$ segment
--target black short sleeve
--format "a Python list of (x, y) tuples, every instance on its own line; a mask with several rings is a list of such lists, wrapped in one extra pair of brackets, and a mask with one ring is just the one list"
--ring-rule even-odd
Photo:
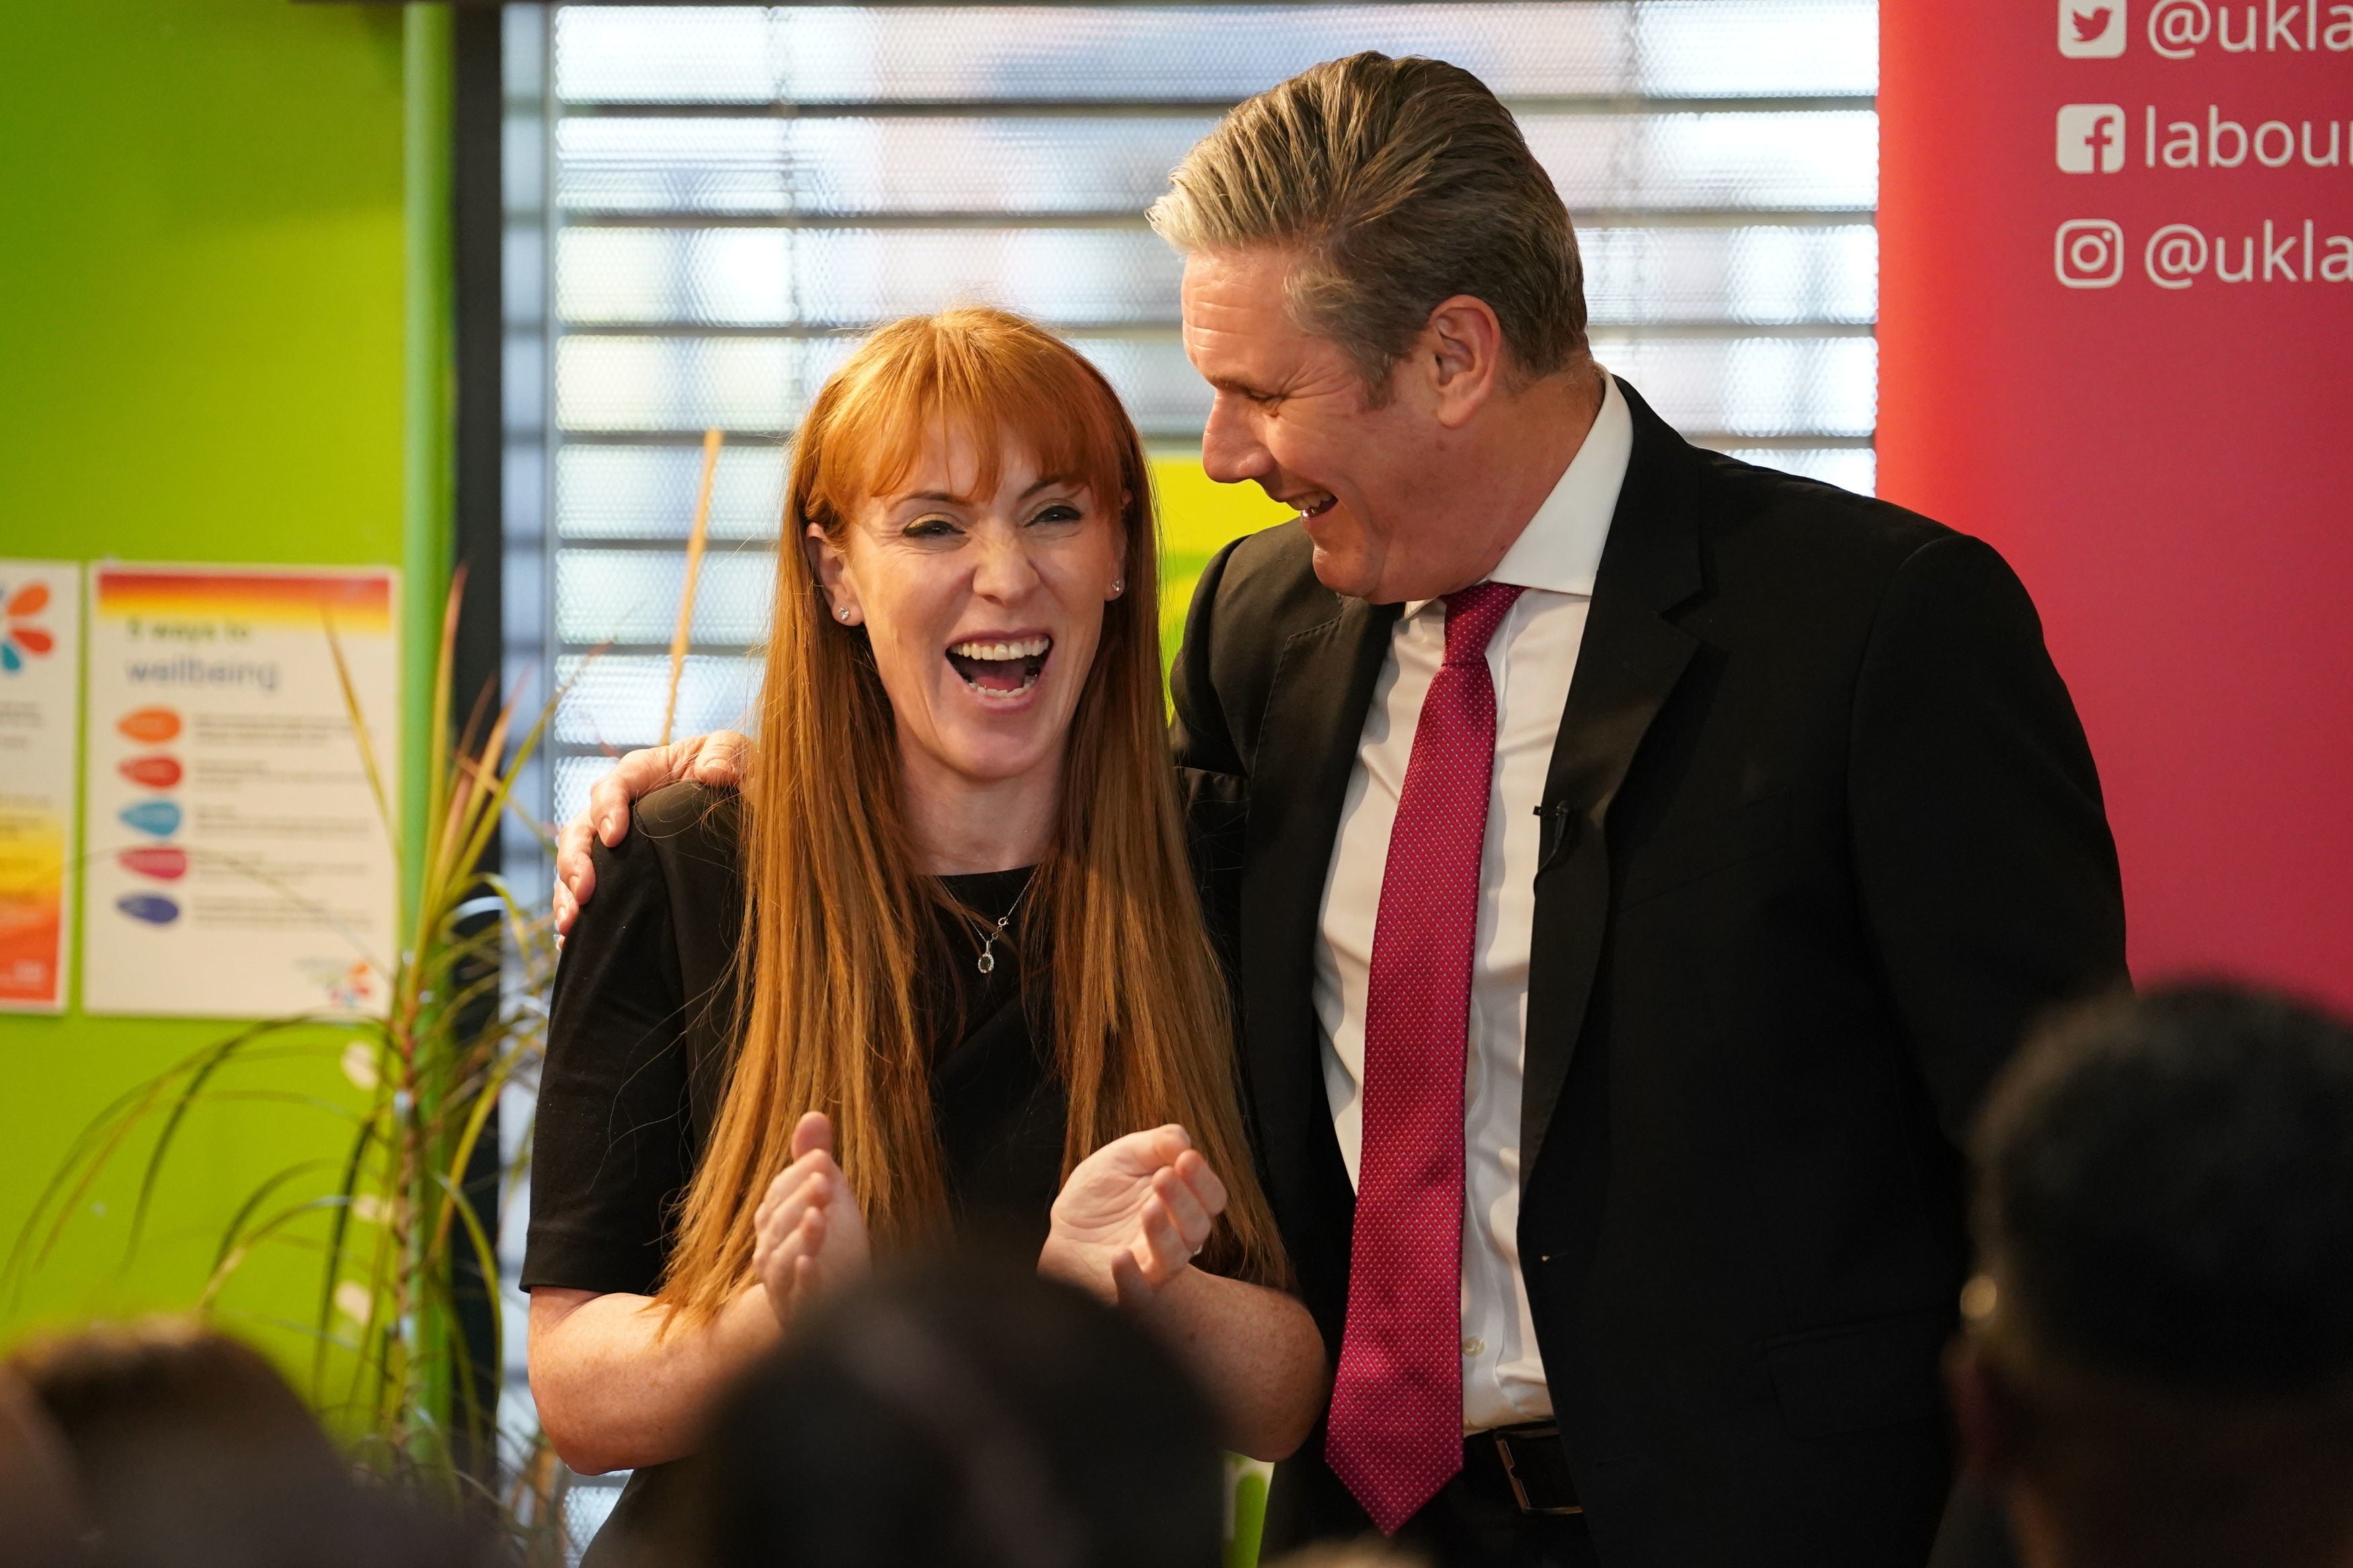
[(533, 1142), (532, 1215), (521, 1284), (649, 1295), (658, 1281), (666, 1252), (666, 1218), (691, 1173), (689, 1059), (684, 1039), (688, 1008), (660, 847), (639, 825), (617, 848), (595, 846), (596, 889), (566, 941), (554, 988)]

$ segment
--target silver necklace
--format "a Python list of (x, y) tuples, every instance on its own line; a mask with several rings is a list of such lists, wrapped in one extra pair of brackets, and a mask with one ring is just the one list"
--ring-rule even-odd
[(985, 942), (976, 962), (977, 972), (984, 975), (992, 973), (996, 964), (993, 953), (994, 942), (1006, 934), (1009, 922), (1034, 881), (1034, 870), (1005, 913), (995, 921), (994, 928), (978, 927)]

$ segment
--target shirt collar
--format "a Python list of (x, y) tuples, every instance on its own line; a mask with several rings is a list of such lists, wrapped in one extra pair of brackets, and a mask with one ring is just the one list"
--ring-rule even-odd
[[(1630, 459), (1633, 435), (1630, 413), (1614, 378), (1604, 372), (1604, 401), (1581, 446), (1556, 485), (1493, 572), (1488, 580), (1555, 593), (1590, 596), (1608, 533)], [(1409, 603), (1406, 615), (1418, 615), (1431, 600)]]

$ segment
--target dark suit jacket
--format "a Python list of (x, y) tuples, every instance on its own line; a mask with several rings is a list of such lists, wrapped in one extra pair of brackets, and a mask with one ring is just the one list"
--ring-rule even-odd
[[(1990, 1079), (2040, 1012), (2124, 976), (2118, 868), (2091, 755), (2024, 589), (1990, 547), (1894, 507), (1693, 448), (1626, 388), (1636, 433), (1546, 782), (1527, 1012), (1520, 1251), (1545, 1366), (1596, 1545), (1606, 1568), (1900, 1568), (1925, 1561), (1952, 1474), (1937, 1363), (1967, 1267), (1958, 1144)], [(1340, 598), (1314, 579), (1308, 538), (1293, 522), (1230, 545), (1202, 575), (1175, 676), (1176, 748), (1209, 906), (1238, 976), (1245, 1089), (1269, 1190), (1307, 1300), (1335, 1357), (1344, 1324), (1354, 1205), (1325, 1101), (1310, 981), (1319, 902), (1359, 734), (1398, 608)], [(1315, 1533), (1355, 1533), (1364, 1518), (1320, 1465), (1320, 1430), (1284, 1484)]]

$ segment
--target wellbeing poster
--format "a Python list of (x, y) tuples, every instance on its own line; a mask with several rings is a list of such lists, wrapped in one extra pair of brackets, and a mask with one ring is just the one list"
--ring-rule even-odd
[(0, 1010), (55, 1013), (63, 1008), (66, 968), (65, 932), (70, 926), (80, 638), (81, 567), (72, 563), (0, 559)]
[[(380, 1011), (396, 941), (396, 861), (363, 746), (372, 754), (389, 805), (398, 784), (396, 574), (388, 570), (100, 563), (90, 569), (82, 1004), (88, 1013), (253, 1018), (322, 1012), (345, 1016)], [(338, 647), (364, 723), (355, 730), (334, 652)]]

